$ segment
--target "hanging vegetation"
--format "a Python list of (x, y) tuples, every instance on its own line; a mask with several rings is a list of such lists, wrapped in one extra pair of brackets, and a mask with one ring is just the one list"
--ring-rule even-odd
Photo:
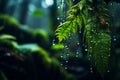
[[(110, 54), (110, 48), (111, 42), (110, 29), (109, 31), (110, 25), (110, 18), (109, 13), (107, 7), (107, 3), (103, 0), (81, 0), (78, 3), (70, 7), (70, 8), (67, 12), (67, 18), (65, 22), (59, 25), (57, 29), (56, 30), (56, 34), (55, 32), (57, 39), (58, 37), (59, 42), (63, 42), (61, 41), (68, 39), (69, 36), (67, 35), (70, 33), (77, 33), (79, 29), (82, 30), (83, 30), (83, 35), (82, 40), (83, 38), (83, 43), (87, 45), (89, 55), (91, 55), (91, 57), (98, 71), (101, 75), (102, 76), (104, 76), (108, 69), (108, 61)], [(67, 4), (71, 3), (70, 0), (66, 0), (68, 1)]]

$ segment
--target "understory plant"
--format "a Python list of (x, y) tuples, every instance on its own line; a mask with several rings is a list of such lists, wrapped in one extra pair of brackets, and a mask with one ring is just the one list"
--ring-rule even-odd
[(68, 39), (70, 33), (76, 34), (77, 32), (81, 31), (82, 33), (82, 42), (83, 42), (82, 46), (87, 45), (87, 49), (89, 57), (91, 57), (92, 61), (94, 65), (97, 69), (98, 72), (100, 73), (102, 77), (105, 75), (108, 70), (108, 62), (110, 54), (111, 37), (110, 34), (110, 24), (111, 26), (110, 19), (109, 11), (108, 9), (107, 2), (106, 2), (103, 0), (81, 0), (76, 4), (71, 6), (72, 3), (71, 0), (67, 0), (67, 5), (68, 3), (70, 7), (68, 11), (67, 12), (66, 16), (66, 21), (59, 25), (57, 29), (55, 34), (59, 41), (60, 42), (61, 42)]

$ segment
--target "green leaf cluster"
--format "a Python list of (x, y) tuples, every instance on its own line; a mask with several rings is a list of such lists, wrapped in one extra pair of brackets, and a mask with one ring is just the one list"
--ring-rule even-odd
[[(56, 34), (55, 32), (57, 39), (58, 37), (59, 42), (63, 42), (61, 41), (68, 39), (70, 33), (77, 33), (78, 29), (84, 30), (83, 33), (83, 41), (88, 47), (88, 52), (91, 56), (92, 54), (92, 59), (99, 73), (103, 76), (106, 74), (108, 66), (108, 62), (109, 56), (108, 56), (110, 52), (110, 48), (111, 40), (109, 28), (110, 26), (110, 19), (109, 12), (107, 8), (107, 4), (103, 1), (105, 0), (96, 0), (97, 1), (95, 5), (94, 2), (95, 0), (80, 0), (80, 2), (75, 5), (71, 6), (67, 13), (67, 18), (65, 22), (58, 26), (57, 30), (56, 28)], [(85, 41), (84, 39), (85, 36)]]
[[(82, 24), (85, 22), (86, 22), (85, 16), (84, 13), (86, 13), (86, 9), (83, 10), (82, 8), (85, 7), (83, 5), (85, 4), (86, 0), (80, 0), (83, 2), (80, 2), (77, 4), (71, 7), (70, 9), (67, 13), (67, 20), (63, 23), (59, 25), (56, 31), (56, 35), (59, 41), (60, 42), (67, 39), (68, 38), (70, 33), (73, 32), (71, 33), (76, 33), (78, 29), (78, 28), (82, 28)], [(80, 11), (81, 9), (83, 12), (82, 14)]]

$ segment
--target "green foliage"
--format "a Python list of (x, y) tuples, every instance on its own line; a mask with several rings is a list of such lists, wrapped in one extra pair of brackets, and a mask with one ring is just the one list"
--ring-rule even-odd
[(0, 35), (0, 41), (3, 40), (15, 40), (17, 39), (13, 36), (6, 34), (2, 34), (4, 35)]
[(70, 7), (73, 5), (72, 2), (72, 0), (66, 0), (66, 4)]
[(8, 15), (0, 14), (0, 22), (5, 24), (1, 26), (5, 27), (3, 26), (5, 25), (10, 25), (19, 26), (19, 22), (15, 19), (12, 17)]
[[(56, 31), (56, 35), (60, 43), (61, 42), (64, 40), (68, 39), (69, 35), (69, 33), (76, 33), (78, 30), (78, 28), (82, 30), (84, 30), (83, 36), (84, 44), (86, 44), (88, 47), (88, 53), (92, 55), (92, 58), (96, 67), (97, 67), (98, 72), (102, 75), (100, 76), (104, 76), (107, 71), (108, 66), (108, 62), (109, 56), (108, 56), (110, 52), (109, 50), (110, 48), (110, 42), (111, 40), (109, 28), (110, 26), (110, 18), (108, 12), (107, 5), (103, 0), (95, 2), (97, 3), (95, 4), (94, 5), (94, 0), (81, 0), (80, 2), (70, 8), (67, 13), (67, 20), (63, 24), (59, 25)], [(84, 39), (85, 36), (85, 41)]]
[(32, 13), (34, 16), (39, 17), (43, 16), (45, 14), (40, 10), (34, 10)]
[(52, 49), (56, 50), (60, 49), (64, 49), (64, 45), (62, 44), (56, 44), (52, 46)]
[(49, 39), (48, 34), (45, 30), (39, 29), (33, 29), (35, 30), (30, 30), (30, 34), (31, 32), (34, 37), (38, 35), (44, 37), (42, 38), (46, 40), (44, 41), (48, 41), (48, 37)]
[[(75, 33), (76, 33), (79, 27), (82, 28), (83, 23), (85, 22), (86, 24), (86, 19), (85, 15), (87, 14), (87, 11), (85, 7), (87, 6), (83, 4), (86, 4), (86, 0), (82, 0), (82, 1), (75, 5), (71, 7), (69, 11), (67, 13), (68, 17), (67, 15), (67, 21), (58, 26), (57, 30), (56, 31), (56, 35), (59, 40), (59, 42), (60, 42), (68, 38), (69, 33), (72, 33), (70, 32)], [(81, 11), (83, 12), (80, 12)]]
[(96, 65), (98, 70), (101, 75), (101, 76), (105, 76), (104, 75), (107, 71), (108, 65), (108, 61), (110, 50), (109, 52), (110, 42), (110, 36), (108, 34), (102, 33), (98, 33), (100, 34), (96, 35), (95, 39), (96, 37), (96, 43), (94, 43), (94, 45), (92, 47), (92, 52), (95, 63), (95, 65)]
[(68, 37), (69, 32), (70, 33), (72, 26), (70, 24), (72, 23), (69, 21), (64, 22), (63, 24), (59, 25), (57, 31), (56, 29), (56, 34), (60, 42), (63, 40), (67, 39)]

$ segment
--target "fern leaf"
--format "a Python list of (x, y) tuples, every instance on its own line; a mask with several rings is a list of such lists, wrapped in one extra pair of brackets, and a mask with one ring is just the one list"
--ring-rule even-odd
[(95, 64), (97, 67), (98, 72), (100, 73), (102, 77), (104, 76), (107, 71), (108, 67), (108, 62), (109, 56), (108, 56), (110, 52), (109, 53), (110, 43), (110, 35), (109, 35), (105, 33), (100, 33), (99, 35), (94, 38), (96, 38), (96, 42), (94, 46), (93, 44), (93, 51), (92, 49), (93, 53), (93, 57), (95, 62)]
[(67, 21), (63, 23), (64, 24), (59, 25), (56, 31), (56, 35), (60, 43), (63, 39), (64, 40), (67, 39), (69, 34), (71, 30), (71, 24), (70, 26), (71, 21)]
[[(77, 4), (71, 7), (67, 12), (67, 21), (60, 25), (58, 27), (56, 31), (56, 35), (59, 41), (60, 42), (66, 39), (68, 39), (69, 35), (70, 32), (75, 33), (77, 32), (78, 26), (79, 28), (84, 30), (83, 36), (82, 38), (86, 37), (86, 41), (83, 43), (87, 43), (88, 49), (88, 51), (93, 57), (94, 62), (96, 67), (98, 71), (102, 76), (107, 72), (108, 62), (108, 57), (110, 45), (110, 38), (111, 38), (109, 33), (109, 29), (108, 28), (102, 28), (100, 27), (106, 26), (108, 27), (110, 25), (110, 21), (108, 13), (108, 8), (107, 10), (106, 3), (105, 4), (104, 0), (100, 1), (101, 0), (97, 1), (97, 5), (95, 6), (93, 5), (94, 1), (92, 0), (80, 0)], [(92, 7), (92, 8), (90, 11), (89, 9)]]

